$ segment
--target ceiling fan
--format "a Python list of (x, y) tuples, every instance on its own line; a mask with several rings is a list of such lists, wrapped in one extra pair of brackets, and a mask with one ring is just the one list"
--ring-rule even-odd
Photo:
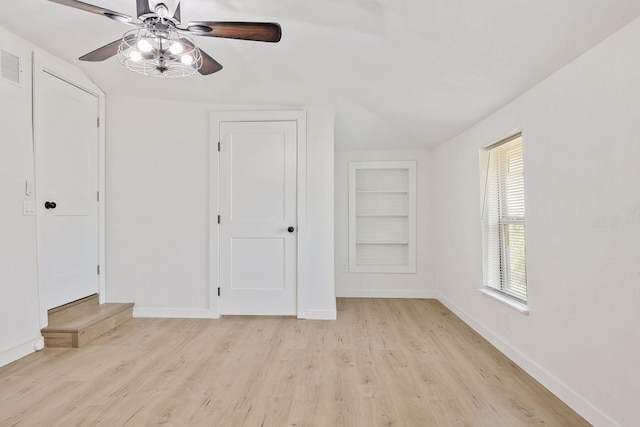
[(204, 76), (222, 70), (222, 65), (199, 48), (188, 35), (236, 39), (277, 43), (281, 38), (281, 27), (278, 23), (248, 22), (195, 21), (182, 25), (180, 13), (180, 0), (136, 0), (137, 12), (137, 19), (121, 13), (75, 0), (48, 0), (53, 2), (97, 14), (136, 27), (124, 34), (122, 38), (99, 48), (78, 58), (82, 61), (103, 61), (117, 54), (121, 63), (131, 70), (147, 75), (166, 77), (173, 77), (189, 75), (197, 72)]

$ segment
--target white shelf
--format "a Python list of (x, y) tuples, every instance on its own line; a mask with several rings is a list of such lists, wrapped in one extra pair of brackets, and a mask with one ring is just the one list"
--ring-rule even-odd
[(405, 217), (409, 217), (409, 215), (407, 214), (356, 214), (356, 217), (378, 218), (382, 218)]
[(359, 241), (355, 243), (358, 245), (408, 245), (409, 243), (408, 241), (402, 242), (381, 241)]
[(349, 162), (349, 272), (386, 273), (416, 273), (416, 190), (416, 161), (383, 161), (381, 162)]
[(386, 194), (384, 193), (393, 194), (408, 194), (408, 191), (404, 190), (356, 190), (356, 193), (361, 194)]

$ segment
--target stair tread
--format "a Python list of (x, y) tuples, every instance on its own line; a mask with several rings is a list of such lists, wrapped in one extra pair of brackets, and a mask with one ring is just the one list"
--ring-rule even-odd
[(46, 327), (42, 329), (42, 332), (78, 332), (88, 328), (97, 323), (125, 310), (132, 308), (135, 304), (131, 303), (106, 303), (104, 304), (89, 306), (86, 309), (73, 311), (67, 315), (61, 315), (54, 320)]

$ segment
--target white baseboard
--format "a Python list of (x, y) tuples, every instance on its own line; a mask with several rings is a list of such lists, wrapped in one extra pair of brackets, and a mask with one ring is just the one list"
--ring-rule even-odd
[(395, 298), (418, 299), (438, 299), (440, 294), (434, 291), (422, 290), (390, 290), (368, 289), (336, 289), (336, 297), (359, 298)]
[(472, 328), (512, 361), (534, 378), (566, 404), (593, 425), (601, 427), (621, 427), (618, 423), (566, 384), (496, 334), (475, 318), (440, 294), (437, 299)]
[(215, 317), (211, 310), (207, 309), (183, 308), (149, 308), (134, 306), (133, 317), (142, 318), (215, 318)]
[[(181, 309), (177, 308), (147, 308), (134, 306), (133, 317), (140, 318), (218, 318), (209, 309), (191, 309), (185, 308)], [(319, 320), (335, 320), (337, 316), (336, 310), (317, 310), (311, 309), (306, 311), (300, 318)]]
[(322, 310), (308, 309), (305, 316), (301, 318), (313, 320), (337, 320), (337, 310)]
[(0, 352), (0, 367), (4, 366), (15, 361), (32, 353), (36, 351), (35, 349), (35, 345), (39, 340), (43, 340), (43, 336), (38, 336), (25, 342), (11, 348), (1, 351)]

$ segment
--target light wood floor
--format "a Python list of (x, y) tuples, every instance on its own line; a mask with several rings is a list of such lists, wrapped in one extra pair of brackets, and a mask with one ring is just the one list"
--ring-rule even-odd
[(94, 426), (140, 426), (165, 424), (179, 426), (321, 426), (412, 426), (581, 426), (590, 425), (502, 355), (436, 300), (338, 299), (338, 321), (310, 321), (281, 318), (228, 317), (220, 320), (180, 319), (134, 319), (81, 349), (46, 349), (0, 369), (0, 426)]

